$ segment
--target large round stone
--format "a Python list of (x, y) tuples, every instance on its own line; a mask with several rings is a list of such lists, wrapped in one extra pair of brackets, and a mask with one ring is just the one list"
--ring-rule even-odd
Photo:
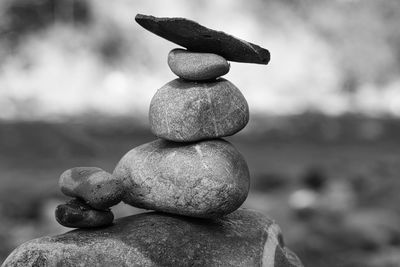
[(210, 53), (200, 53), (192, 52), (182, 49), (173, 49), (168, 56), (168, 64), (172, 72), (179, 77), (187, 80), (196, 81), (210, 80), (215, 79), (228, 73), (230, 68), (229, 63), (222, 57), (218, 55)]
[(13, 251), (4, 262), (3, 267), (66, 266), (142, 266), (146, 267), (167, 266), (231, 266), (302, 267), (300, 260), (285, 245), (278, 225), (263, 215), (249, 210), (239, 210), (223, 218), (215, 220), (204, 220), (151, 212), (127, 217), (117, 220), (114, 225), (103, 229), (77, 230), (53, 237), (44, 237), (26, 242)]
[(176, 143), (160, 139), (132, 149), (121, 159), (114, 171), (114, 176), (118, 177), (123, 181), (125, 188), (124, 202), (136, 207), (196, 217), (210, 218), (225, 215), (237, 209), (243, 203), (247, 196), (249, 188), (249, 173), (247, 165), (241, 154), (229, 143), (223, 140), (214, 140), (188, 144)]
[(152, 132), (157, 136), (165, 139), (180, 142), (185, 142), (222, 137), (232, 135), (244, 128), (248, 122), (249, 118), (249, 111), (247, 102), (241, 92), (230, 82), (222, 78), (214, 82), (202, 83), (191, 82), (180, 79), (176, 79), (168, 83), (158, 90), (151, 102), (149, 114), (150, 123)]

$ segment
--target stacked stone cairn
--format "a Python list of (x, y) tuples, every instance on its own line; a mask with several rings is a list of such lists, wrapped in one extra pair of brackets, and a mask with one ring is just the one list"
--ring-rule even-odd
[[(227, 59), (239, 61), (236, 57), (241, 56), (240, 61), (267, 64), (270, 52), (257, 46), (258, 53), (253, 53), (255, 45), (237, 39), (225, 41), (212, 34), (220, 34), (225, 38), (235, 38), (228, 35), (202, 29), (205, 33), (199, 35), (206, 41), (199, 39), (194, 27), (191, 27), (192, 39), (183, 45), (189, 49), (173, 49), (168, 56), (168, 64), (172, 72), (179, 77), (160, 88), (153, 97), (150, 105), (149, 116), (151, 131), (160, 139), (135, 148), (128, 152), (120, 161), (111, 175), (97, 167), (78, 167), (65, 171), (60, 178), (61, 191), (67, 196), (76, 197), (72, 201), (57, 207), (56, 218), (63, 226), (78, 228), (104, 226), (110, 225), (113, 221), (113, 215), (109, 208), (122, 200), (126, 203), (136, 207), (199, 218), (218, 218), (237, 210), (247, 197), (250, 183), (249, 171), (245, 160), (233, 145), (220, 138), (235, 134), (245, 127), (249, 120), (249, 108), (246, 100), (238, 88), (229, 81), (221, 77), (229, 72), (230, 66)], [(148, 16), (138, 15), (135, 20), (145, 28), (168, 39), (174, 31), (181, 32), (183, 27), (175, 25), (180, 20), (160, 19)], [(226, 47), (216, 46), (222, 51), (215, 51), (215, 45), (206, 42), (214, 39), (223, 41)], [(238, 52), (234, 54), (231, 50), (240, 50), (241, 46), (249, 50), (248, 55)], [(188, 40), (180, 39), (177, 43)]]
[[(168, 64), (172, 72), (179, 77), (160, 88), (152, 98), (149, 114), (151, 130), (159, 139), (132, 149), (120, 160), (112, 174), (96, 167), (78, 167), (65, 171), (60, 178), (59, 183), (62, 193), (74, 198), (65, 204), (59, 205), (55, 213), (57, 221), (63, 226), (75, 228), (97, 228), (97, 233), (83, 229), (54, 237), (25, 243), (9, 257), (8, 264), (22, 263), (26, 266), (35, 266), (32, 260), (32, 250), (41, 255), (50, 263), (72, 266), (82, 264), (81, 259), (88, 266), (272, 266), (281, 267), (302, 266), (296, 255), (284, 246), (279, 226), (258, 213), (242, 209), (236, 211), (246, 199), (249, 191), (250, 177), (246, 161), (233, 145), (220, 138), (233, 135), (245, 127), (249, 120), (249, 109), (246, 100), (238, 88), (222, 77), (229, 72), (230, 66), (227, 60), (251, 63), (268, 64), (270, 54), (267, 50), (224, 33), (209, 29), (195, 22), (181, 18), (158, 18), (138, 14), (135, 20), (146, 29), (185, 48), (172, 50), (168, 56)], [(110, 208), (121, 201), (139, 208), (154, 210), (162, 213), (145, 213), (120, 219), (113, 223), (114, 217)], [(79, 248), (71, 247), (69, 240), (75, 240)], [(116, 240), (122, 241), (124, 245), (116, 244)], [(109, 250), (116, 245), (115, 252)], [(31, 256), (22, 257), (24, 253)], [(52, 251), (47, 250), (50, 244)]]

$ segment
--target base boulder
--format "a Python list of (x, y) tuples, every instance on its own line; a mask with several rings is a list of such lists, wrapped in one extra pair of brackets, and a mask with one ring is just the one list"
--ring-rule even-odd
[(205, 219), (198, 219), (153, 212), (125, 217), (118, 220), (111, 227), (96, 229), (76, 230), (52, 237), (44, 237), (24, 243), (11, 253), (2, 266), (167, 266), (252, 266), (297, 267), (302, 265), (298, 258), (284, 246), (283, 239), (278, 225), (259, 213), (242, 209), (220, 219), (211, 220)]

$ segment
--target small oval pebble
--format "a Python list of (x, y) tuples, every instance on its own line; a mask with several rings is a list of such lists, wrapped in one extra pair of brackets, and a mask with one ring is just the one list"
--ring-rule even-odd
[(249, 111), (247, 101), (237, 87), (227, 80), (221, 78), (214, 82), (202, 83), (191, 82), (180, 79), (176, 79), (168, 83), (158, 90), (151, 101), (149, 113), (150, 124), (152, 132), (157, 136), (171, 141), (184, 142), (210, 139), (232, 135), (244, 128), (248, 122), (249, 118)]
[(174, 49), (169, 53), (168, 58), (168, 64), (172, 72), (181, 78), (194, 81), (199, 81), (215, 79), (228, 73), (230, 68), (229, 63), (222, 57), (218, 55), (210, 53), (200, 53), (192, 52), (182, 49)]
[(81, 198), (90, 206), (96, 209), (105, 209), (117, 204), (120, 202), (123, 194), (123, 187), (122, 182), (100, 168), (94, 167), (76, 167), (66, 171), (60, 176), (59, 185), (63, 193), (68, 196)]
[(74, 199), (64, 204), (57, 206), (55, 213), (56, 220), (62, 225), (66, 227), (77, 228), (85, 228), (100, 227), (107, 226), (112, 224), (114, 218), (113, 213), (109, 210), (96, 210), (92, 208), (88, 205), (82, 201), (77, 199)]
[(247, 196), (249, 188), (249, 173), (247, 165), (241, 154), (228, 142), (221, 139), (192, 143), (177, 143), (160, 139), (132, 149), (121, 159), (114, 171), (114, 175), (120, 177), (124, 182), (126, 190), (123, 200), (126, 203), (136, 207), (178, 214), (195, 217), (210, 218), (220, 217), (237, 209), (243, 203)]

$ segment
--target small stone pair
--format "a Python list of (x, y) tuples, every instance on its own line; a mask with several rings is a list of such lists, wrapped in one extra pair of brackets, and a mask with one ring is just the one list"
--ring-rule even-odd
[(57, 221), (63, 226), (77, 228), (85, 228), (105, 226), (109, 225), (113, 222), (114, 216), (109, 208), (117, 204), (121, 201), (124, 191), (121, 181), (109, 173), (97, 167), (76, 167), (66, 171), (60, 176), (59, 185), (62, 192), (66, 195), (75, 198), (65, 204), (58, 206), (55, 213)]

